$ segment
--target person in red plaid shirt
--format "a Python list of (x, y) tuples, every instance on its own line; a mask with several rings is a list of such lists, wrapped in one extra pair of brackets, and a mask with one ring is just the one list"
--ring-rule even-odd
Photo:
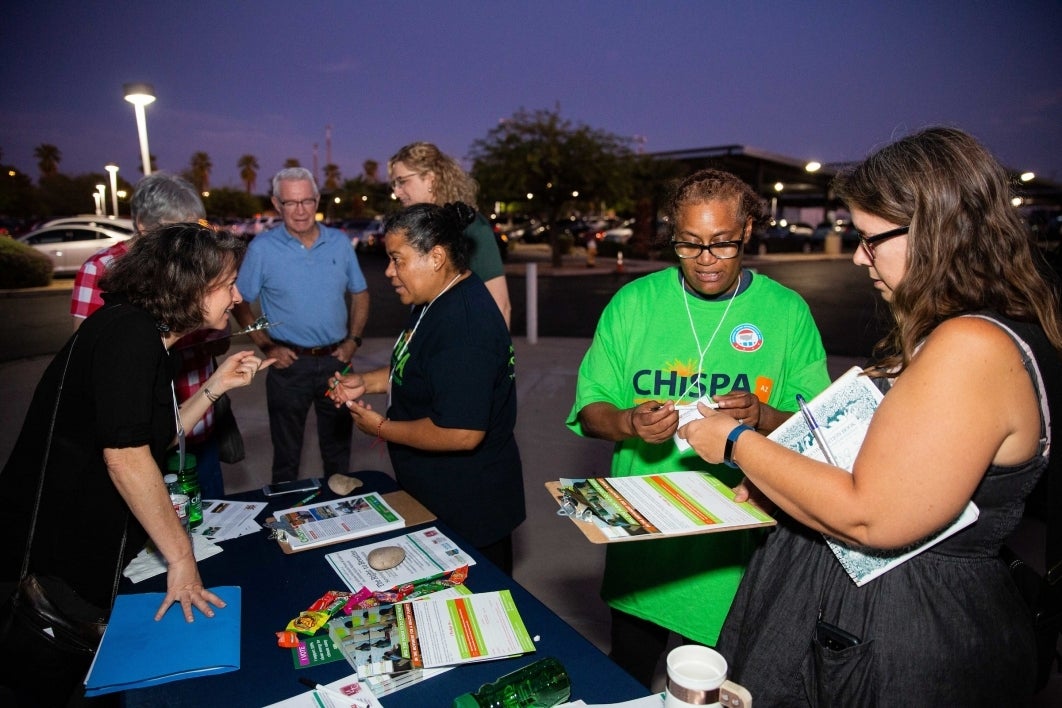
[[(142, 179), (137, 185), (130, 203), (132, 221), (138, 235), (165, 224), (181, 222), (195, 222), (205, 218), (204, 206), (194, 187), (182, 177), (157, 172)], [(179, 401), (183, 402), (192, 396), (215, 371), (214, 358), (228, 348), (229, 339), (220, 339), (218, 344), (205, 344), (219, 335), (217, 330), (197, 330), (179, 340), (171, 350), (176, 358), (175, 390)], [(112, 261), (125, 255), (132, 243), (132, 238), (100, 251), (86, 260), (75, 277), (70, 309), (75, 331), (85, 319), (103, 305), (98, 282)], [(203, 498), (219, 498), (224, 495), (224, 487), (216, 440), (212, 438), (214, 415), (211, 407), (188, 435), (189, 450), (195, 454)]]

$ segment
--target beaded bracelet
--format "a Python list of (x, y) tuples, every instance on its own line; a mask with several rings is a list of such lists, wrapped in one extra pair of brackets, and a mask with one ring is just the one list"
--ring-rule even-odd
[(386, 417), (381, 419), (378, 425), (376, 436), (377, 440), (384, 441), (382, 437), (382, 430), (383, 424), (388, 420)]

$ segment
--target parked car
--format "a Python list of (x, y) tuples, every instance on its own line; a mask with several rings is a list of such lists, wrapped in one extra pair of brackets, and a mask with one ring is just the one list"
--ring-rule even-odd
[(78, 216), (63, 217), (50, 220), (42, 224), (39, 228), (52, 226), (89, 224), (96, 225), (132, 235), (135, 234), (135, 227), (131, 219), (119, 217), (112, 217), (97, 215), (76, 215)]
[(801, 222), (790, 223), (783, 219), (771, 224), (764, 233), (762, 240), (767, 252), (787, 252), (800, 251), (809, 254), (812, 250), (812, 238), (815, 230), (811, 225)]
[(384, 247), (383, 240), (383, 220), (376, 218), (351, 218), (340, 222), (335, 226), (347, 233), (355, 250), (363, 252), (383, 252)]
[(49, 256), (53, 262), (55, 274), (76, 274), (85, 260), (100, 250), (131, 238), (133, 233), (123, 231), (94, 223), (72, 223), (46, 226), (21, 236), (18, 240)]
[(632, 219), (624, 221), (619, 225), (609, 229), (603, 232), (603, 241), (616, 243), (622, 245), (626, 244), (633, 235), (633, 227), (634, 223)]

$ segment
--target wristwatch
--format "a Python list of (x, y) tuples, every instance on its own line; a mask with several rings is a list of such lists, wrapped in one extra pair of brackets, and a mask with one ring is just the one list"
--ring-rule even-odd
[(734, 446), (739, 436), (744, 432), (754, 430), (749, 425), (740, 424), (728, 434), (725, 445), (723, 458), (723, 462), (727, 465), (733, 468), (738, 468), (738, 464), (733, 461)]
[(362, 345), (362, 339), (360, 336), (352, 335), (348, 335), (344, 340), (349, 340), (354, 342), (359, 349)]

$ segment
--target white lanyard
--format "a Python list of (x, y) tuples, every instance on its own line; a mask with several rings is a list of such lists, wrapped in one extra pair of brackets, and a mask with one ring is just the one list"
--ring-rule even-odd
[[(393, 347), (392, 361), (396, 364), (400, 362), (401, 358), (408, 350), (409, 344), (428, 310), (433, 305), (436, 300), (453, 287), (456, 282), (462, 277), (463, 273), (458, 273), (424, 308), (421, 312), (414, 326), (407, 336), (405, 332), (400, 333)], [(394, 364), (389, 369), (388, 379), (387, 396), (387, 407), (389, 410), (391, 403), (391, 394), (394, 371)]]
[[(700, 341), (689, 304), (689, 294), (686, 290), (684, 277), (679, 277), (679, 285), (683, 295), (683, 300), (686, 310), (691, 330), (699, 356), (698, 366), (694, 374), (702, 374), (704, 358), (719, 332), (740, 287), (740, 276), (734, 293), (729, 299), (728, 303), (713, 332), (707, 344), (701, 349)], [(694, 384), (695, 377), (691, 374), (688, 385), (676, 399), (678, 401), (686, 397)]]

